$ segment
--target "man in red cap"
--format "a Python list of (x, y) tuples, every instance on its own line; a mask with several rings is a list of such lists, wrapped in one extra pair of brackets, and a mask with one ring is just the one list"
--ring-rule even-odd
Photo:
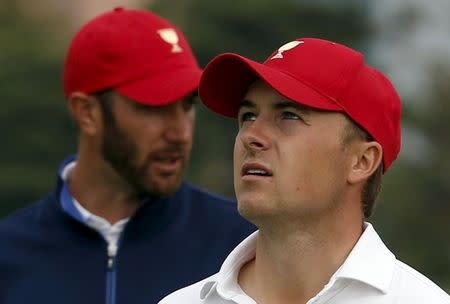
[(237, 118), (239, 126), (234, 152), (234, 182), (240, 214), (260, 228), (235, 248), (226, 259), (218, 273), (200, 282), (171, 294), (159, 303), (164, 304), (186, 303), (223, 304), (229, 303), (250, 304), (318, 303), (339, 304), (450, 303), (450, 297), (426, 277), (395, 258), (366, 219), (371, 216), (376, 197), (379, 191), (382, 177), (397, 157), (401, 146), (400, 129), (401, 104), (399, 97), (391, 83), (382, 73), (364, 63), (364, 55), (343, 45), (320, 39), (304, 38), (287, 43), (274, 52), (261, 64), (235, 54), (222, 54), (208, 64), (200, 82), (200, 97), (209, 108), (222, 115)]
[(73, 39), (66, 57), (63, 80), (64, 92), (71, 114), (79, 129), (78, 154), (62, 162), (56, 190), (41, 201), (0, 221), (0, 303), (95, 304), (155, 303), (165, 295), (181, 287), (199, 280), (217, 271), (221, 261), (237, 244), (254, 230), (254, 226), (240, 217), (233, 202), (208, 193), (181, 180), (191, 149), (195, 115), (194, 101), (201, 72), (189, 46), (180, 30), (162, 18), (146, 11), (117, 8), (113, 11), (100, 15), (82, 27)]

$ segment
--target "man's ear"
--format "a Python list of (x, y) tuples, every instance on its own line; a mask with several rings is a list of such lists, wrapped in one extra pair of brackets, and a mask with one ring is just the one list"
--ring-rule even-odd
[(100, 106), (97, 100), (93, 97), (84, 93), (80, 92), (75, 92), (70, 95), (68, 100), (68, 104), (69, 110), (73, 118), (77, 124), (80, 132), (89, 135), (94, 135), (99, 132), (99, 128), (101, 127), (102, 123), (102, 118)]
[(383, 154), (381, 145), (378, 142), (373, 141), (369, 142), (362, 142), (358, 148), (352, 160), (350, 171), (348, 177), (348, 182), (351, 184), (355, 184), (363, 181), (368, 179), (374, 172), (379, 166), (382, 160), (382, 154)]

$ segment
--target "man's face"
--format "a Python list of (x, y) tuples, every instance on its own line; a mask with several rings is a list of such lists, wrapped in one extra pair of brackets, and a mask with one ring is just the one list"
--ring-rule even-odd
[(238, 113), (239, 129), (236, 139), (234, 153), (234, 184), (241, 214), (256, 224), (269, 221), (274, 222), (299, 221), (319, 216), (339, 207), (344, 198), (343, 190), (347, 182), (346, 178), (350, 165), (350, 153), (343, 143), (342, 133), (347, 122), (344, 115), (336, 112), (315, 111), (288, 100), (259, 80), (249, 87)]
[(101, 146), (101, 152), (103, 157), (122, 178), (140, 194), (148, 193), (157, 196), (167, 196), (174, 192), (180, 185), (183, 173), (188, 161), (192, 145), (195, 116), (194, 97), (190, 95), (170, 105), (154, 107), (134, 102), (119, 94), (112, 92), (109, 96), (108, 104), (103, 106), (104, 130)]

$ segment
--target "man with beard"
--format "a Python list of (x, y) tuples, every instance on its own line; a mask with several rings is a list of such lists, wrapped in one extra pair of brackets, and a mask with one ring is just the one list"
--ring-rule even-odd
[(233, 203), (181, 181), (191, 151), (195, 114), (194, 101), (201, 71), (182, 33), (167, 21), (149, 12), (118, 8), (113, 11), (100, 15), (81, 28), (72, 41), (67, 54), (64, 69), (64, 92), (71, 114), (79, 129), (78, 154), (62, 162), (56, 189), (49, 196), (27, 208), (19, 211), (0, 222), (0, 302), (5, 304), (26, 303), (103, 303), (110, 304), (133, 303), (155, 303), (167, 293), (214, 273), (230, 250), (253, 230), (253, 226), (239, 216)]
[(315, 38), (303, 38), (287, 43), (274, 52), (261, 64), (235, 54), (225, 54), (217, 57), (207, 65), (200, 82), (199, 92), (202, 100), (211, 110), (223, 115), (237, 118), (239, 127), (234, 150), (234, 184), (240, 213), (260, 229), (236, 247), (225, 260), (217, 274), (168, 296), (159, 304), (293, 304), (370, 304), (429, 303), (450, 304), (449, 296), (425, 276), (398, 260), (384, 244), (371, 224), (364, 220), (371, 216), (383, 174), (390, 168), (399, 153), (401, 140), (400, 114), (401, 106), (399, 97), (391, 83), (382, 73), (366, 64), (362, 54), (341, 44)]

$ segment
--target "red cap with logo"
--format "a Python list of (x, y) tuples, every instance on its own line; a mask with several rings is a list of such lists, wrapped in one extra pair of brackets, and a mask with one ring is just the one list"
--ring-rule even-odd
[(205, 105), (217, 113), (230, 117), (236, 117), (239, 106), (250, 84), (258, 78), (263, 80), (278, 93), (290, 100), (306, 106), (322, 110), (343, 112), (358, 125), (372, 136), (382, 146), (384, 171), (388, 169), (399, 153), (401, 144), (401, 129), (400, 125), (401, 107), (400, 99), (395, 89), (389, 80), (379, 71), (365, 64), (363, 55), (356, 51), (343, 45), (326, 40), (311, 38), (301, 38), (285, 44), (271, 54), (262, 64), (248, 59), (239, 55), (230, 53), (222, 54), (214, 58), (206, 67), (200, 81), (199, 92), (201, 98)]
[(157, 106), (171, 103), (196, 90), (201, 74), (201, 70), (190, 48), (181, 31), (166, 20), (148, 11), (117, 8), (93, 19), (82, 27), (73, 39), (66, 55), (63, 77), (64, 94), (67, 99), (74, 92), (81, 92), (91, 94), (107, 89), (113, 89), (132, 100), (145, 104)]

